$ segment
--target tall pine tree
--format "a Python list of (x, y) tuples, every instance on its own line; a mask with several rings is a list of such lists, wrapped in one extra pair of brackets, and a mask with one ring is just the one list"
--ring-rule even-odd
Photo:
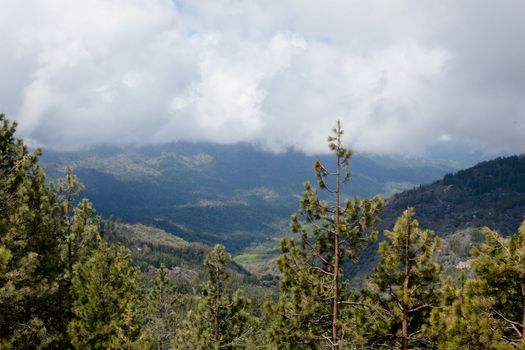
[(425, 331), (430, 321), (430, 311), (439, 305), (440, 277), (441, 266), (434, 261), (433, 257), (441, 242), (439, 238), (434, 238), (430, 230), (421, 230), (417, 222), (414, 218), (414, 210), (409, 208), (398, 218), (393, 231), (385, 231), (386, 240), (381, 243), (379, 250), (381, 260), (368, 280), (368, 289), (363, 292), (367, 298), (370, 312), (364, 321), (368, 329), (367, 338), (371, 347), (378, 348), (399, 349), (406, 350), (410, 348), (432, 348), (433, 341)]
[(61, 313), (60, 304), (53, 302), (58, 298), (59, 285), (58, 280), (62, 272), (62, 267), (59, 255), (61, 236), (61, 229), (54, 189), (46, 185), (44, 170), (38, 163), (40, 149), (30, 153), (22, 140), (15, 138), (16, 123), (11, 123), (0, 113), (0, 294), (0, 343), (2, 347), (23, 349), (48, 346), (59, 341), (63, 332), (62, 323), (57, 315)]
[[(72, 319), (73, 294), (72, 286), (73, 266), (80, 261), (84, 261), (90, 257), (96, 249), (100, 238), (98, 230), (98, 218), (93, 217), (95, 212), (90, 202), (85, 198), (78, 202), (80, 196), (83, 190), (83, 186), (75, 175), (70, 167), (66, 167), (65, 176), (57, 180), (57, 200), (60, 216), (61, 237), (60, 246), (60, 256), (63, 272), (59, 281), (60, 291), (57, 295), (58, 299), (56, 302), (63, 306), (60, 315), (61, 323), (61, 328), (65, 330)], [(70, 340), (65, 336), (61, 347), (71, 347)], [(64, 331), (64, 335), (68, 333)]]
[[(335, 172), (331, 173), (318, 161), (313, 164), (319, 188), (331, 194), (331, 201), (320, 199), (315, 188), (307, 181), (299, 212), (292, 216), (291, 230), (300, 237), (283, 240), (281, 244), (284, 254), (278, 259), (278, 267), (282, 274), (279, 301), (268, 308), (275, 316), (275, 321), (270, 331), (272, 339), (279, 348), (296, 349), (294, 348), (311, 349), (325, 348), (338, 349), (348, 345), (351, 331), (342, 329), (341, 314), (348, 311), (350, 292), (344, 269), (344, 265), (357, 260), (360, 249), (376, 238), (377, 231), (372, 227), (379, 221), (378, 215), (383, 201), (378, 197), (362, 200), (357, 198), (341, 200), (341, 185), (350, 179), (348, 168), (352, 152), (341, 144), (343, 131), (338, 120), (333, 136), (328, 137), (329, 147), (335, 155), (336, 161)], [(335, 177), (332, 186), (328, 178), (331, 175)]]

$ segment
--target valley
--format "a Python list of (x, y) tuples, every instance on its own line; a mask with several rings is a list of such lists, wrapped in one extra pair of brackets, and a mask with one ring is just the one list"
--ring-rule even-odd
[[(300, 196), (303, 190), (303, 181), (315, 181), (312, 165), (317, 158), (329, 165), (332, 160), (329, 156), (309, 156), (299, 152), (276, 154), (266, 152), (247, 144), (221, 145), (217, 144), (178, 142), (179, 143), (133, 148), (108, 147), (76, 152), (60, 152), (46, 151), (42, 158), (50, 178), (61, 177), (66, 166), (71, 166), (75, 173), (86, 186), (85, 196), (93, 202), (99, 214), (107, 218), (114, 216), (128, 223), (140, 223), (160, 228), (189, 241), (196, 241), (208, 244), (222, 243), (232, 252), (238, 253), (254, 244), (287, 234), (290, 215), (297, 210)], [(351, 160), (352, 177), (348, 186), (344, 186), (344, 195), (357, 195), (364, 198), (378, 194), (385, 198), (393, 194), (421, 184), (430, 183), (457, 169), (458, 164), (444, 161), (437, 161), (356, 155)]]

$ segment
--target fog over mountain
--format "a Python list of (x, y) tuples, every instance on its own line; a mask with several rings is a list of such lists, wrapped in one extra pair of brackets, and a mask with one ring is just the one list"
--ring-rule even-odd
[(280, 151), (292, 148), (310, 153), (325, 152), (325, 136), (338, 117), (347, 131), (346, 140), (355, 150), (384, 154), (423, 154), (430, 149), (451, 148), (484, 153), (505, 152), (522, 153), (525, 149), (525, 46), (519, 44), (525, 28), (525, 2), (517, 0), (502, 3), (446, 0), (437, 2), (403, 1), (252, 1), (120, 0), (96, 1), (31, 1), (3, 0), (0, 5), (0, 110), (19, 122), (21, 135), (32, 145), (69, 150), (103, 144), (149, 144), (182, 140), (227, 143), (248, 142), (268, 150)]

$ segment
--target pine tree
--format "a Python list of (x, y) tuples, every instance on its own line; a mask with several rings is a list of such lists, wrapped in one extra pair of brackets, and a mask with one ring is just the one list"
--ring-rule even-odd
[(410, 207), (398, 218), (393, 231), (385, 231), (386, 240), (380, 244), (379, 252), (381, 256), (381, 260), (368, 280), (368, 289), (363, 292), (367, 298), (370, 312), (367, 319), (369, 346), (376, 348), (401, 349), (406, 350), (410, 348), (432, 348), (432, 340), (425, 331), (430, 321), (430, 311), (439, 305), (440, 276), (441, 266), (432, 259), (441, 242), (439, 238), (434, 238), (430, 230), (421, 230), (417, 222), (414, 218), (414, 210)]
[[(269, 306), (269, 311), (275, 315), (275, 321), (269, 333), (274, 342), (279, 348), (290, 348), (312, 349), (325, 348), (338, 349), (347, 345), (351, 330), (342, 330), (341, 314), (348, 312), (350, 291), (343, 268), (347, 264), (357, 260), (360, 249), (376, 238), (377, 231), (372, 227), (379, 221), (378, 215), (383, 201), (378, 197), (362, 200), (358, 198), (341, 200), (341, 184), (351, 179), (348, 169), (352, 151), (341, 146), (342, 129), (338, 121), (333, 135), (328, 138), (330, 148), (336, 155), (336, 170), (332, 175), (319, 161), (315, 162), (314, 168), (319, 188), (333, 194), (332, 203), (319, 199), (316, 189), (307, 181), (298, 214), (292, 215), (291, 230), (300, 237), (283, 240), (281, 244), (283, 253), (277, 262), (282, 275), (280, 298), (277, 304)], [(335, 176), (333, 189), (327, 182), (330, 175)]]
[(71, 347), (70, 341), (65, 330), (72, 319), (72, 306), (73, 302), (72, 289), (72, 283), (73, 267), (77, 262), (87, 260), (97, 247), (100, 237), (98, 230), (98, 218), (94, 217), (94, 210), (91, 203), (85, 198), (78, 202), (78, 199), (82, 192), (84, 187), (73, 173), (71, 168), (67, 167), (65, 171), (65, 176), (57, 180), (57, 203), (59, 214), (59, 220), (61, 229), (60, 252), (60, 258), (62, 266), (62, 272), (59, 282), (59, 291), (56, 302), (61, 306), (61, 313), (55, 317), (61, 320), (61, 328), (64, 335), (62, 343), (60, 347)]
[[(69, 289), (71, 285), (71, 279), (73, 266), (77, 259), (75, 253), (79, 250), (74, 247), (79, 239), (78, 235), (75, 235), (76, 232), (72, 232), (74, 217), (74, 204), (75, 198), (81, 194), (83, 190), (83, 186), (74, 175), (71, 168), (67, 167), (65, 171), (65, 177), (58, 180), (57, 190), (58, 192), (58, 199), (60, 206), (63, 220), (64, 234), (64, 259), (66, 263), (66, 274), (65, 278), (67, 282), (67, 288)], [(70, 304), (68, 307), (68, 313), (70, 313)]]
[(15, 138), (16, 123), (10, 124), (4, 116), (0, 114), (0, 302), (0, 346), (24, 349), (25, 348), (42, 347), (56, 342), (61, 336), (60, 322), (56, 316), (61, 311), (55, 302), (59, 289), (57, 281), (62, 270), (59, 254), (61, 224), (58, 220), (54, 189), (46, 185), (44, 171), (37, 161), (42, 151), (38, 150), (30, 153), (22, 140)]
[(171, 349), (171, 344), (173, 343), (175, 334), (178, 328), (183, 322), (182, 306), (179, 302), (177, 294), (173, 285), (169, 278), (164, 266), (160, 266), (156, 273), (152, 286), (146, 298), (145, 305), (145, 330), (152, 348), (163, 350)]
[[(89, 201), (84, 199), (74, 208), (74, 202), (82, 187), (69, 169), (66, 173), (65, 179), (58, 182), (57, 192), (52, 184), (47, 186), (44, 170), (38, 163), (40, 149), (30, 154), (22, 140), (15, 138), (16, 123), (11, 124), (0, 114), (0, 348), (32, 349), (37, 348), (71, 348), (71, 342), (67, 335), (67, 328), (78, 330), (69, 333), (77, 347), (84, 348), (84, 340), (78, 335), (87, 329), (92, 342), (89, 347), (119, 348), (135, 335), (137, 324), (133, 305), (137, 300), (130, 296), (136, 292), (137, 272), (123, 252), (116, 248), (107, 248), (97, 232), (97, 220), (93, 218), (94, 211)], [(97, 294), (108, 303), (101, 303), (94, 307), (93, 301)], [(74, 321), (70, 323), (74, 307), (76, 312)], [(76, 287), (73, 276), (76, 272)]]
[(116, 245), (108, 245), (99, 238), (97, 250), (86, 260), (74, 265), (72, 278), (73, 312), (73, 319), (68, 326), (68, 330), (73, 346), (78, 349), (137, 349), (144, 347), (144, 340), (140, 325), (140, 317), (139, 308), (141, 295), (138, 283), (138, 269), (132, 265), (129, 253), (124, 247)]
[(443, 291), (440, 307), (432, 310), (431, 317), (431, 329), (436, 340), (436, 344), (439, 349), (445, 349), (449, 350), (458, 349), (514, 349), (503, 339), (503, 333), (504, 325), (499, 321), (487, 315), (490, 315), (491, 300), (479, 295), (475, 291), (478, 283), (473, 279), (466, 281), (462, 280), (459, 287), (449, 279), (444, 282), (442, 289)]
[(439, 338), (440, 347), (447, 349), (466, 344), (474, 344), (479, 349), (525, 349), (525, 220), (516, 234), (507, 238), (501, 237), (498, 233), (487, 228), (483, 230), (486, 239), (480, 248), (473, 248), (474, 259), (472, 263), (472, 268), (475, 274), (475, 278), (466, 281), (462, 289), (455, 291), (455, 296), (444, 302), (441, 311), (434, 314), (434, 329)]
[(178, 349), (239, 349), (244, 348), (244, 341), (249, 336), (250, 328), (250, 319), (246, 311), (249, 301), (242, 296), (240, 291), (232, 292), (228, 290), (227, 284), (229, 276), (225, 268), (227, 263), (230, 259), (223, 246), (217, 244), (204, 260), (208, 270), (209, 279), (202, 287), (200, 301), (194, 313), (190, 311), (186, 325), (185, 332), (179, 335), (175, 344)]

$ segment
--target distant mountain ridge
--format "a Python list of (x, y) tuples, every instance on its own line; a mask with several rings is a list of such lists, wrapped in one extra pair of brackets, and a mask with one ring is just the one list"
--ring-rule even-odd
[(444, 236), (453, 232), (470, 227), (480, 227), (487, 226), (504, 234), (514, 233), (525, 216), (525, 155), (517, 155), (482, 162), (472, 167), (453, 174), (446, 174), (444, 178), (429, 185), (422, 186), (396, 194), (387, 200), (383, 213), (383, 221), (390, 226), (401, 211), (408, 207), (415, 207), (418, 220), (423, 226), (435, 230), (437, 234)]
[[(335, 161), (329, 156), (308, 156), (298, 152), (278, 154), (267, 153), (247, 144), (222, 145), (206, 143), (177, 142), (177, 143), (134, 148), (101, 147), (93, 150), (63, 153), (46, 151), (42, 159), (51, 178), (58, 178), (66, 165), (71, 165), (86, 187), (85, 195), (92, 200), (98, 212), (105, 216), (114, 215), (129, 223), (142, 223), (159, 227), (188, 241), (200, 241), (208, 244), (223, 243), (232, 251), (241, 250), (255, 242), (263, 241), (272, 236), (282, 235), (288, 231), (288, 218), (298, 207), (298, 199), (303, 190), (303, 181), (314, 181), (312, 167), (313, 162), (319, 159), (329, 167)], [(378, 194), (386, 196), (423, 183), (429, 183), (454, 170), (450, 164), (426, 163), (420, 160), (412, 167), (406, 159), (397, 162), (395, 158), (382, 157), (378, 158), (356, 155), (351, 162), (352, 179), (348, 187), (348, 194), (368, 197)]]

